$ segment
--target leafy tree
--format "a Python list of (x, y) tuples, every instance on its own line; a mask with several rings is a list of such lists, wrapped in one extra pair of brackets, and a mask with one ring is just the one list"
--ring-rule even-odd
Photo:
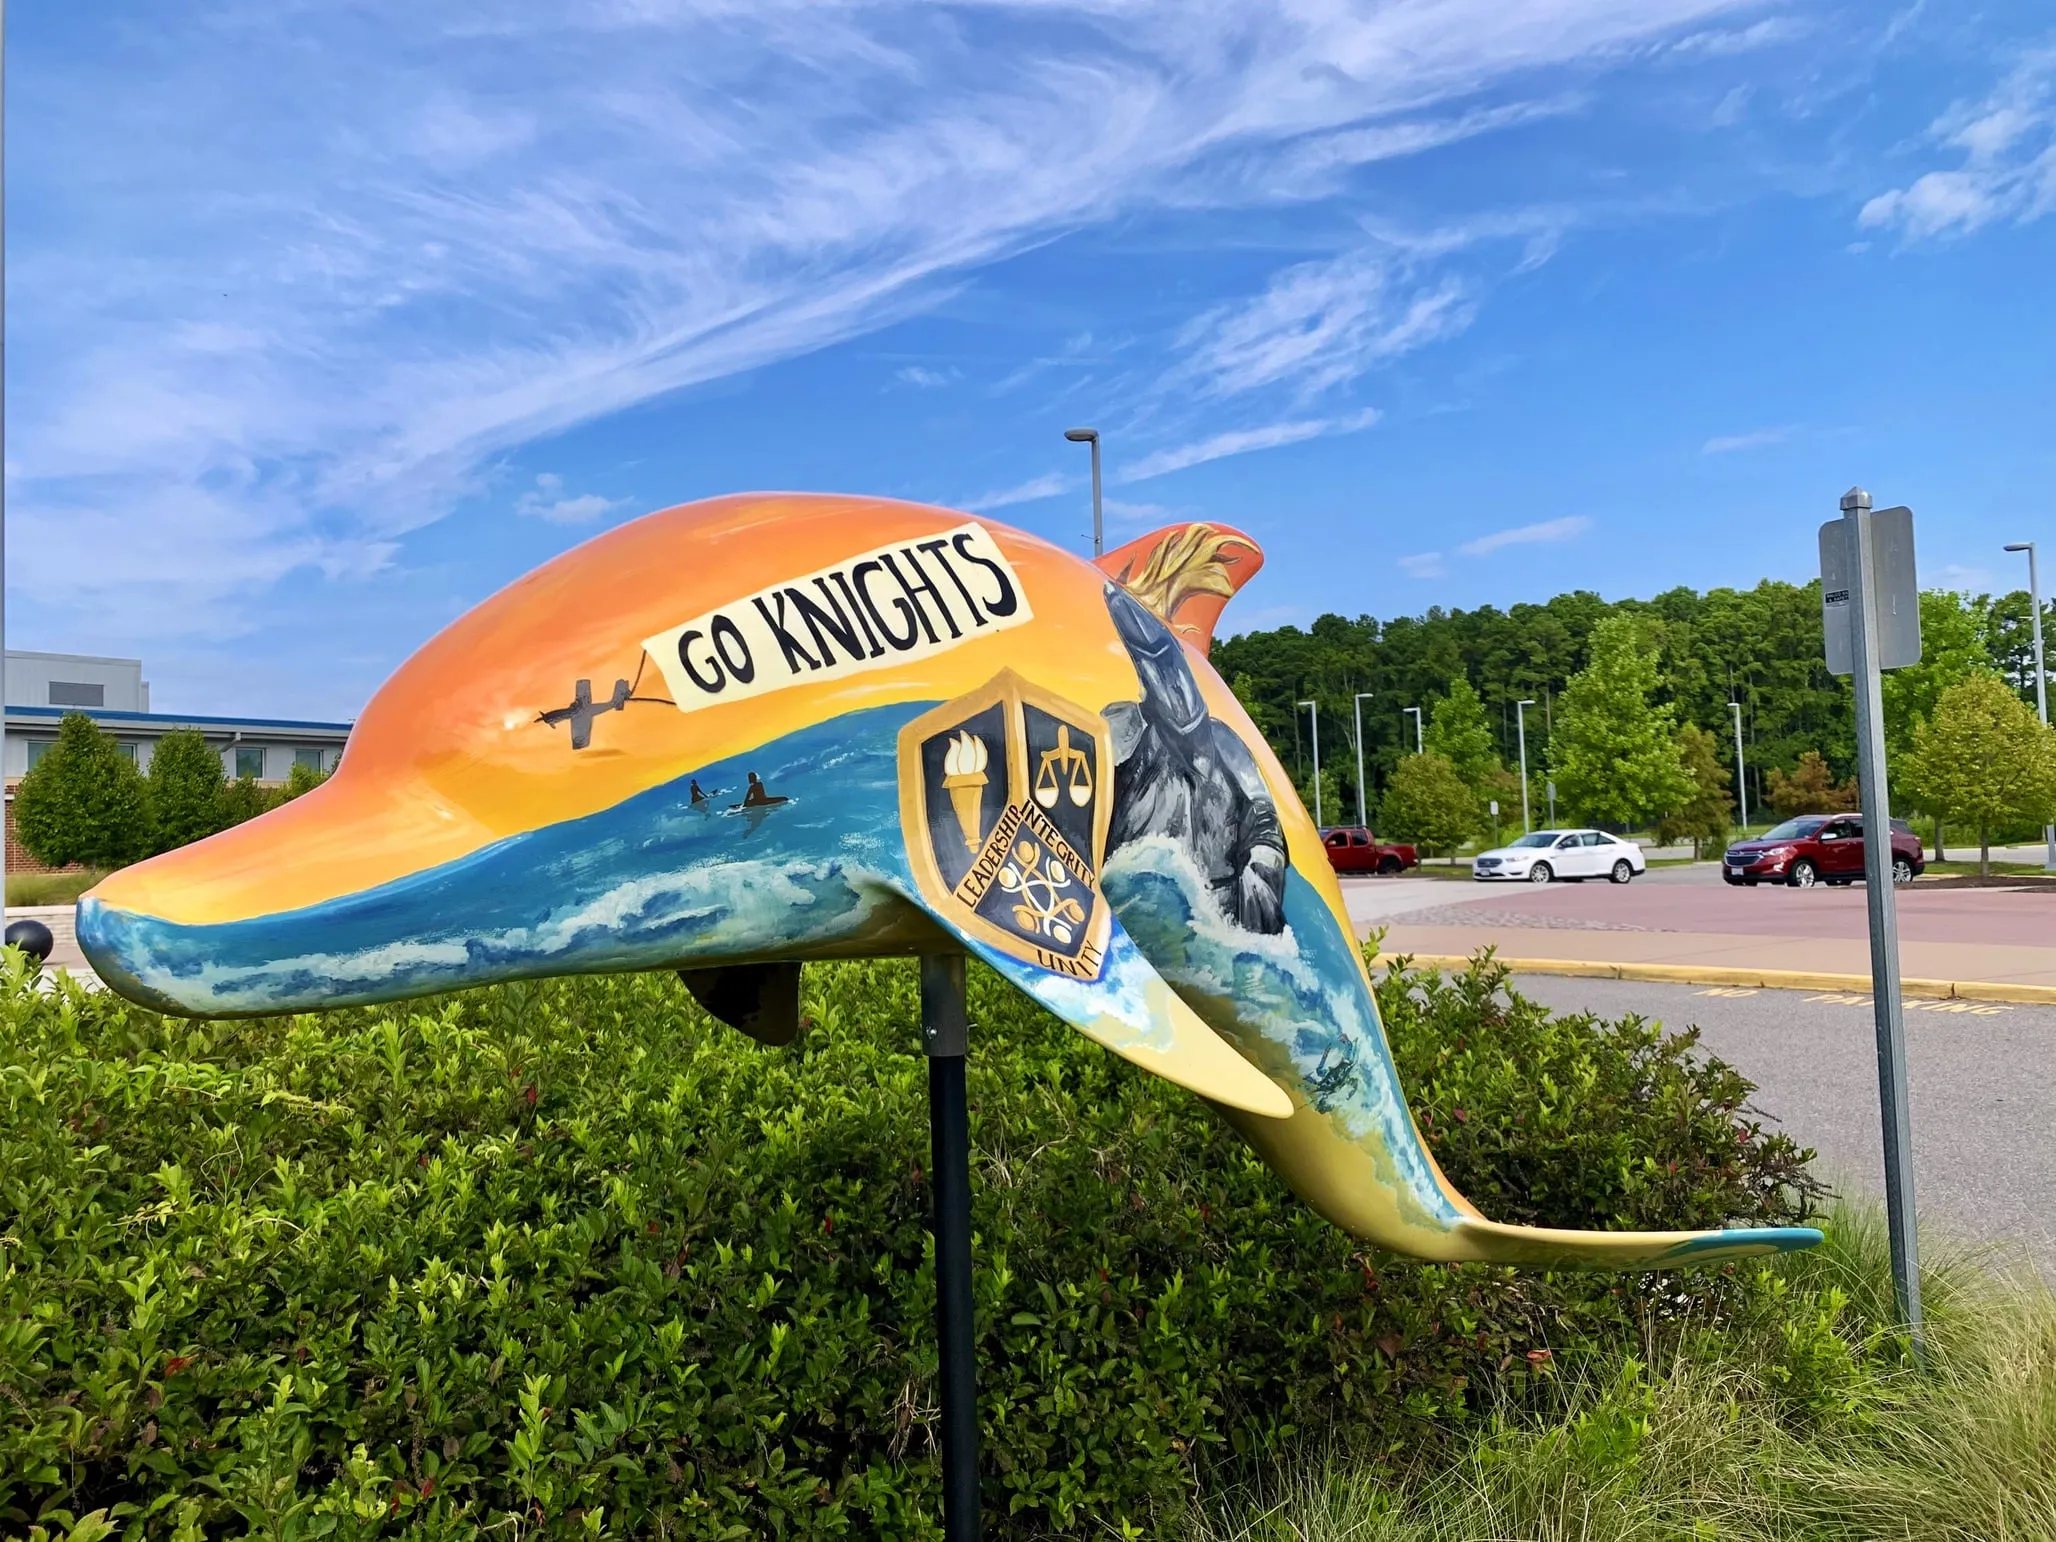
[(1962, 594), (1949, 591), (1924, 591), (1919, 595), (1922, 655), (1917, 663), (1881, 673), (1888, 753), (1896, 758), (1910, 746), (1914, 724), (1931, 716), (1942, 691), (1975, 673), (1994, 670), (1995, 661), (1988, 642), (1991, 620), (1989, 613)]
[(1857, 809), (1860, 799), (1858, 786), (1853, 778), (1837, 787), (1825, 759), (1816, 751), (1808, 750), (1802, 754), (1794, 772), (1789, 776), (1773, 767), (1768, 776), (1768, 802), (1781, 819), (1800, 814), (1845, 812)]
[(1690, 839), (1695, 858), (1701, 855), (1702, 844), (1724, 842), (1732, 828), (1733, 802), (1728, 789), (1732, 777), (1719, 759), (1715, 737), (1695, 724), (1686, 724), (1679, 730), (1678, 749), (1681, 760), (1698, 788), (1689, 802), (1663, 818), (1656, 826), (1656, 836), (1663, 845)]
[(1432, 751), (1407, 757), (1395, 771), (1378, 806), (1382, 837), (1418, 844), (1426, 854), (1449, 854), (1478, 832), (1481, 821), (1481, 806), (1475, 794), (1464, 784), (1447, 758)]
[(1337, 768), (1325, 762), (1321, 767), (1319, 798), (1315, 797), (1314, 780), (1310, 766), (1293, 783), (1307, 813), (1328, 825), (1348, 823), (1355, 813), (1353, 798), (1345, 803), (1345, 785)]
[(1501, 769), (1501, 759), (1495, 748), (1491, 727), (1481, 701), (1465, 676), (1458, 674), (1450, 683), (1448, 694), (1435, 704), (1423, 736), (1424, 749), (1448, 760), (1460, 781), (1475, 792), (1483, 792)]
[(2011, 824), (2044, 823), (2056, 816), (2056, 736), (1996, 673), (1980, 673), (1945, 689), (1938, 698), (1932, 718), (1915, 726), (1906, 765), (1908, 791), (1920, 805), (1977, 830), (1980, 848), (1980, 872), (1988, 875), (1991, 830)]
[(222, 796), (223, 824), (224, 828), (245, 822), (262, 814), (271, 806), (268, 792), (251, 777), (245, 776), (225, 784)]
[(1562, 798), (1573, 815), (1593, 822), (1633, 826), (1667, 815), (1692, 800), (1695, 785), (1680, 756), (1673, 707), (1651, 702), (1659, 683), (1656, 652), (1644, 646), (1632, 618), (1619, 614), (1600, 621), (1591, 634), (1589, 665), (1571, 681), (1556, 706), (1548, 756)]
[(120, 867), (151, 854), (152, 832), (147, 783), (115, 741), (83, 713), (66, 713), (62, 719), (56, 744), (22, 780), (15, 797), (17, 830), (23, 846), (41, 861), (54, 866)]
[(290, 770), (286, 783), (270, 791), (265, 798), (265, 809), (276, 808), (301, 796), (328, 780), (328, 773), (321, 772), (296, 760)]
[(150, 802), (155, 819), (156, 851), (170, 850), (204, 838), (223, 828), (226, 822), (223, 798), (225, 782), (221, 757), (196, 730), (185, 729), (169, 732), (156, 742), (148, 775)]

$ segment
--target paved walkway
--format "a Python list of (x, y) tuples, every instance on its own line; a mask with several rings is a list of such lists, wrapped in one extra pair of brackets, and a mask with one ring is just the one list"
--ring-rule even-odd
[[(1626, 887), (1594, 882), (1541, 886), (1465, 883), (1420, 879), (1354, 880), (1344, 885), (1351, 913), (1364, 934), (1384, 925), (1386, 952), (1456, 957), (1490, 945), (1506, 958), (1869, 976), (1866, 905), (1862, 887), (1801, 889), (1726, 886), (1714, 864), (1652, 871)], [(2056, 891), (2046, 888), (1947, 889), (1918, 882), (1898, 892), (1902, 973), (1908, 978), (2056, 988)]]

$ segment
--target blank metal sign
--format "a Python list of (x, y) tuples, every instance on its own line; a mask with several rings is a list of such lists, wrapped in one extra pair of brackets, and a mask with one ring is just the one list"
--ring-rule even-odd
[[(1911, 509), (1902, 505), (1871, 514), (1874, 583), (1879, 613), (1876, 620), (1879, 648), (1878, 667), (1885, 670), (1918, 663), (1922, 652)], [(1854, 673), (1850, 599), (1858, 570), (1849, 536), (1849, 520), (1839, 517), (1820, 526), (1819, 539), (1826, 663), (1831, 673), (1844, 676)]]

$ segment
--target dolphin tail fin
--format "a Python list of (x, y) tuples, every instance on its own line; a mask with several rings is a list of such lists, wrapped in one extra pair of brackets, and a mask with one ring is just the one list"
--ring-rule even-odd
[(1095, 564), (1173, 629), (1175, 634), (1204, 654), (1211, 643), (1213, 629), (1228, 600), (1261, 569), (1264, 554), (1250, 537), (1231, 527), (1214, 523), (1187, 522), (1159, 529), (1100, 557)]
[(1820, 1230), (1796, 1227), (1666, 1232), (1605, 1232), (1517, 1226), (1466, 1216), (1449, 1235), (1449, 1260), (1555, 1268), (1582, 1267), (1634, 1271), (1711, 1265), (1746, 1257), (1767, 1255), (1816, 1246), (1823, 1240)]

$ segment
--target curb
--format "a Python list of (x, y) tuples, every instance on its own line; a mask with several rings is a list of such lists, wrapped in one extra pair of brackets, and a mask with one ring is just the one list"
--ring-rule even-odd
[[(1870, 995), (1872, 987), (1869, 975), (1714, 966), (1649, 964), (1553, 959), (1516, 959), (1493, 954), (1494, 961), (1514, 973), (1612, 979), (1641, 982), (1802, 990)], [(2016, 985), (1992, 982), (1902, 978), (1901, 993), (1906, 998), (1977, 1000), (2021, 1004), (2056, 1004), (2056, 986)], [(1407, 955), (1416, 965), (1445, 970), (1462, 970), (1472, 962), (1469, 956), (1417, 954)]]

